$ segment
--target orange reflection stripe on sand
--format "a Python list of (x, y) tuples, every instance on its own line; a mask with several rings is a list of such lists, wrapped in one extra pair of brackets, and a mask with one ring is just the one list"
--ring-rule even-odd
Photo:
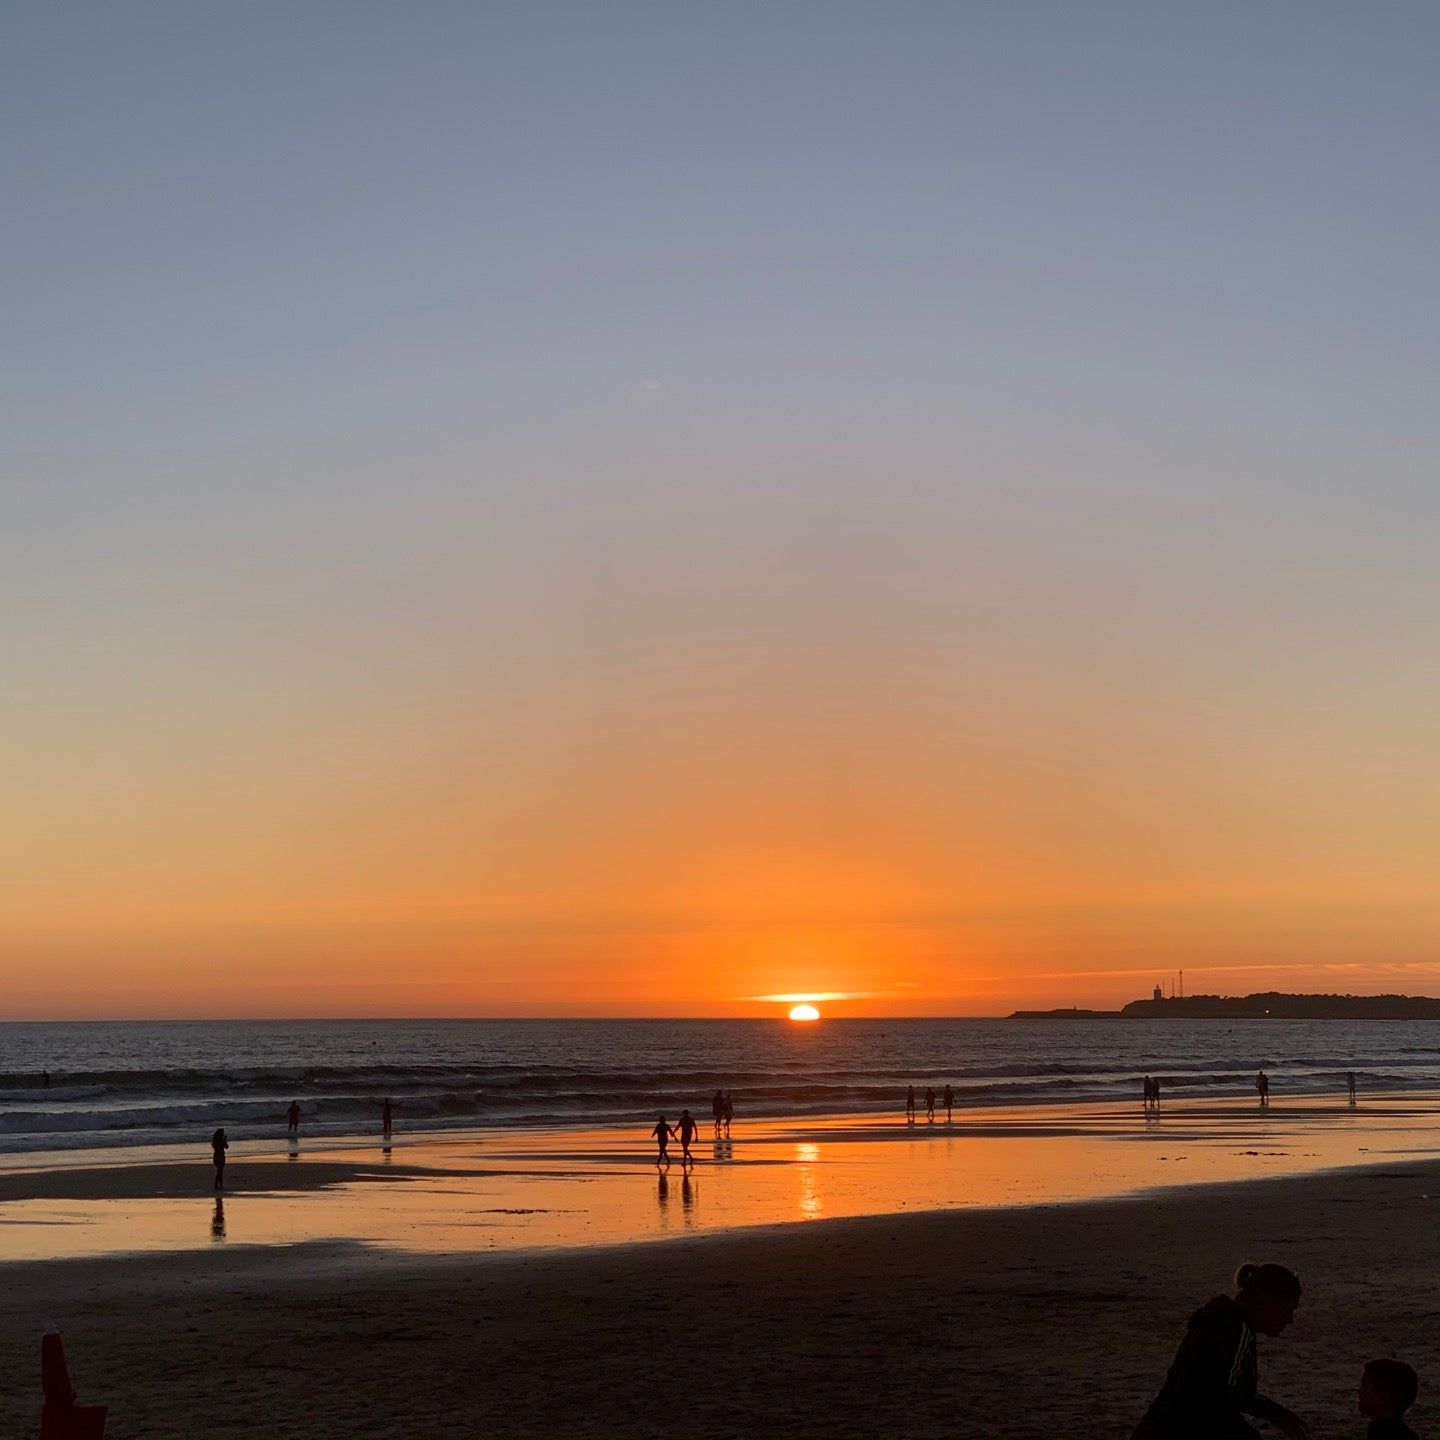
[[(1262, 1112), (1250, 1102), (1174, 1102), (1155, 1118), (1132, 1106), (1057, 1107), (968, 1113), (908, 1127), (899, 1116), (745, 1125), (730, 1140), (703, 1138), (694, 1172), (658, 1171), (642, 1131), (510, 1132), (397, 1145), (395, 1163), (426, 1170), (414, 1178), (352, 1180), (311, 1190), (247, 1192), (244, 1153), (232, 1160), (224, 1202), (216, 1207), (208, 1166), (188, 1162), (178, 1172), (195, 1180), (191, 1198), (125, 1198), (126, 1166), (104, 1167), (115, 1199), (0, 1200), (0, 1262), (233, 1246), (352, 1241), (379, 1250), (471, 1253), (638, 1242), (677, 1233), (920, 1210), (1082, 1201), (1150, 1188), (1292, 1174), (1419, 1152), (1431, 1143), (1440, 1101), (1375, 1097), (1359, 1111), (1324, 1100), (1288, 1101)], [(373, 1163), (382, 1156), (369, 1144), (302, 1153), (294, 1168), (302, 1176), (308, 1161)], [(55, 1170), (55, 1194), (64, 1195), (66, 1172)]]

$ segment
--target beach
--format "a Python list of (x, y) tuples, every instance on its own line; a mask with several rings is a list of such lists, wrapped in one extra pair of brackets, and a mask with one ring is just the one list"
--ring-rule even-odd
[[(84, 1397), (112, 1403), (111, 1437), (183, 1435), (548, 1437), (733, 1436), (1045, 1437), (1126, 1435), (1162, 1376), (1190, 1309), (1221, 1288), (1239, 1259), (1276, 1257), (1300, 1271), (1307, 1293), (1293, 1332), (1263, 1346), (1262, 1380), (1328, 1436), (1362, 1435), (1352, 1397), (1361, 1362), (1384, 1352), (1426, 1361), (1438, 1345), (1436, 1204), (1440, 1168), (1430, 1163), (1210, 1187), (1119, 1201), (999, 1211), (878, 1217), (631, 1246), (479, 1259), (414, 1257), (379, 1266), (343, 1246), (9, 1267), (0, 1301), (0, 1344), (10, 1376), (34, 1375), (40, 1313), (62, 1312), (73, 1375)], [(34, 1423), (37, 1394), (21, 1383), (0, 1395), (0, 1428), (15, 1435)], [(1423, 1388), (1416, 1422), (1424, 1432), (1432, 1401)]]
[[(1361, 1435), (1352, 1395), (1362, 1361), (1392, 1351), (1424, 1364), (1440, 1337), (1432, 1306), (1440, 1245), (1433, 1232), (1440, 1167), (1429, 1157), (1432, 1111), (1398, 1097), (1356, 1115), (1333, 1103), (1260, 1118), (1250, 1109), (1176, 1108), (1157, 1136), (1137, 1114), (1042, 1115), (1016, 1136), (1020, 1116), (961, 1120), (961, 1138), (897, 1124), (866, 1140), (860, 1121), (734, 1142), (754, 1163), (696, 1165), (687, 1227), (680, 1165), (672, 1166), (662, 1207), (656, 1169), (636, 1142), (621, 1156), (596, 1135), (515, 1145), (508, 1161), (491, 1141), (397, 1148), (388, 1170), (365, 1148), (288, 1160), (283, 1153), (233, 1162), (224, 1235), (213, 1235), (208, 1167), (187, 1160), (0, 1172), (0, 1232), (80, 1231), (91, 1239), (74, 1258), (0, 1266), (0, 1348), (16, 1384), (0, 1395), (0, 1430), (22, 1434), (37, 1414), (36, 1357), (41, 1322), (59, 1320), (81, 1398), (112, 1405), (110, 1435), (453, 1436), (1037, 1436), (1126, 1434), (1159, 1382), (1192, 1308), (1221, 1289), (1241, 1259), (1278, 1259), (1300, 1271), (1307, 1294), (1294, 1330), (1263, 1348), (1263, 1384), (1331, 1436)], [(471, 1187), (540, 1187), (579, 1214), (611, 1184), (625, 1187), (634, 1219), (626, 1237), (516, 1242), (530, 1216), (484, 1216)], [(984, 1147), (1051, 1156), (1036, 1174), (1112, 1181), (1096, 1198), (961, 1204)], [(451, 1219), (433, 1234), (380, 1242), (340, 1233), (353, 1217), (428, 1191), (461, 1197), (489, 1250), (455, 1248)], [(307, 1204), (343, 1219), (282, 1243), (235, 1240), (250, 1210), (292, 1219)], [(897, 1214), (901, 1195), (924, 1154), (951, 1180), (958, 1208)], [(864, 1148), (866, 1192), (886, 1213), (834, 1214), (825, 1205), (857, 1184), (845, 1147)], [(702, 1225), (720, 1184), (759, 1193), (758, 1209)], [(146, 1251), (146, 1205), (191, 1227)], [(1189, 1157), (1178, 1184), (1122, 1188), (1165, 1166), (1159, 1154)], [(127, 1225), (139, 1235), (141, 1253), (118, 1253)], [(30, 1206), (78, 1207), (46, 1223)]]

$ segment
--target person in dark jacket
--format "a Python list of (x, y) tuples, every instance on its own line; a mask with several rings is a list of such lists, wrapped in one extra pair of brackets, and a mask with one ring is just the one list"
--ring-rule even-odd
[(1309, 1440), (1309, 1426), (1286, 1407), (1257, 1393), (1257, 1335), (1278, 1336), (1291, 1323), (1301, 1295), (1300, 1281), (1291, 1271), (1277, 1264), (1243, 1265), (1236, 1274), (1236, 1296), (1216, 1296), (1194, 1314), (1158, 1396), (1134, 1432), (1131, 1440), (1258, 1440), (1258, 1434), (1245, 1417), (1266, 1420), (1291, 1440)]
[(1360, 1413), (1370, 1420), (1366, 1440), (1418, 1440), (1416, 1433), (1405, 1423), (1403, 1416), (1415, 1401), (1418, 1391), (1418, 1376), (1413, 1368), (1403, 1362), (1391, 1359), (1379, 1359), (1367, 1363), (1362, 1373), (1358, 1397)]

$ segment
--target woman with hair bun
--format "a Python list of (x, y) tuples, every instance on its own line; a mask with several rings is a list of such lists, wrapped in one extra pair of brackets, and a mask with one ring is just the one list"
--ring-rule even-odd
[(1257, 1393), (1257, 1335), (1278, 1336), (1290, 1325), (1301, 1296), (1301, 1284), (1293, 1272), (1279, 1264), (1243, 1265), (1237, 1270), (1235, 1297), (1216, 1296), (1193, 1315), (1162, 1387), (1131, 1440), (1258, 1440), (1258, 1433), (1244, 1417), (1266, 1420), (1291, 1440), (1308, 1440), (1310, 1428), (1288, 1408)]

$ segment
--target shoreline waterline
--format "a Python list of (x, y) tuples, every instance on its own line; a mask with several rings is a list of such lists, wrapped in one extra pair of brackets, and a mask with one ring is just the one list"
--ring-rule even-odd
[(365, 1254), (499, 1254), (628, 1244), (776, 1225), (930, 1211), (1024, 1208), (1436, 1157), (1440, 1097), (1400, 1093), (1367, 1096), (1359, 1106), (1309, 1095), (1260, 1107), (1252, 1100), (1184, 1100), (1164, 1103), (1158, 1115), (1116, 1103), (956, 1111), (953, 1122), (855, 1116), (769, 1120), (738, 1125), (729, 1141), (704, 1124), (688, 1172), (674, 1142), (669, 1169), (658, 1169), (642, 1128), (485, 1132), (397, 1138), (389, 1147), (376, 1136), (242, 1142), (232, 1154), (224, 1192), (211, 1190), (211, 1168), (199, 1148), (157, 1147), (154, 1153), (13, 1155), (0, 1168), (0, 1263), (351, 1241)]

